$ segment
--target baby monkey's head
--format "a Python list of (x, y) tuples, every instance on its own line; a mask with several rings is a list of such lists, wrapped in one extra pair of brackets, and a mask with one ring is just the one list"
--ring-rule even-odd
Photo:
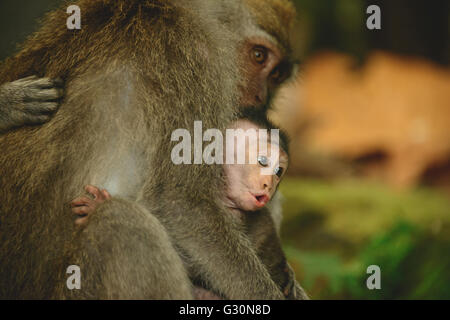
[[(271, 136), (271, 129), (278, 129), (264, 116), (250, 110), (245, 112), (233, 125), (231, 129), (235, 129), (236, 135), (234, 153), (237, 160), (237, 153), (245, 154), (245, 160), (244, 164), (238, 164), (235, 160), (234, 164), (225, 164), (224, 169), (227, 185), (225, 204), (230, 208), (245, 211), (255, 211), (264, 207), (270, 200), (273, 196), (288, 167), (288, 138), (280, 129), (278, 137), (278, 141)], [(267, 135), (259, 134), (260, 129), (267, 129)], [(248, 133), (256, 131), (256, 135)], [(229, 146), (229, 141), (227, 141), (227, 149)]]

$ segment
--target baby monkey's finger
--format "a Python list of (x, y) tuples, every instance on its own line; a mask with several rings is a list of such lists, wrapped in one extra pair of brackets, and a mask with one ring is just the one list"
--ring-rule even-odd
[(295, 284), (295, 282), (292, 278), (292, 280), (285, 288), (283, 293), (287, 299), (296, 299)]
[(111, 199), (111, 195), (109, 193), (106, 189), (102, 189), (101, 191), (102, 197), (103, 195), (104, 200), (108, 200)]
[(102, 196), (100, 192), (99, 188), (96, 187), (91, 185), (86, 185), (85, 187), (85, 191), (92, 195), (94, 198), (94, 200), (101, 198)]
[(88, 206), (78, 206), (80, 207), (75, 207), (71, 209), (73, 214), (81, 216), (84, 216), (90, 214), (92, 210), (92, 208)]
[(283, 271), (286, 277), (286, 281), (282, 288), (283, 293), (286, 298), (290, 300), (292, 299), (296, 299), (295, 284), (295, 274), (294, 272), (287, 262), (286, 263), (285, 267)]
[(75, 221), (75, 225), (80, 226), (82, 226), (86, 224), (88, 220), (88, 216), (84, 216), (77, 218)]
[(92, 199), (88, 198), (83, 196), (84, 197), (79, 197), (71, 201), (71, 207), (75, 207), (84, 206), (90, 205), (92, 203)]

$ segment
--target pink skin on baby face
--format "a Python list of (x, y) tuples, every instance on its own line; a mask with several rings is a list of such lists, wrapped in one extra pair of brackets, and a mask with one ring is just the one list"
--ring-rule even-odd
[[(288, 155), (280, 148), (267, 142), (267, 150), (271, 150), (272, 147), (279, 151), (279, 161), (270, 164), (270, 157), (267, 157), (268, 161), (267, 165), (256, 160), (256, 164), (225, 164), (224, 168), (226, 179), (227, 188), (226, 193), (225, 205), (230, 208), (246, 211), (255, 211), (261, 209), (267, 204), (274, 194), (281, 179), (288, 166)], [(252, 129), (264, 129), (247, 120), (238, 120), (234, 127), (245, 130)], [(254, 156), (258, 157), (262, 154), (258, 148), (257, 155), (249, 155), (248, 143), (245, 150), (247, 157)], [(262, 168), (269, 168), (273, 174), (269, 175), (262, 173)], [(270, 133), (267, 134), (270, 138)]]

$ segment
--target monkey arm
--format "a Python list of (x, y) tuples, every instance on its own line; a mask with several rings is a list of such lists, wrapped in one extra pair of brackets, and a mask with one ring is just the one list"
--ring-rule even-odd
[(293, 273), (289, 274), (286, 270), (287, 266), (287, 262), (278, 237), (274, 222), (268, 209), (264, 208), (256, 212), (250, 212), (245, 215), (245, 224), (247, 228), (247, 232), (252, 242), (255, 246), (258, 255), (262, 262), (267, 268), (271, 276), (271, 277), (281, 290), (284, 291), (289, 284), (295, 280)]
[(269, 273), (257, 255), (250, 241), (241, 228), (224, 209), (213, 202), (202, 202), (194, 208), (185, 206), (188, 201), (183, 201), (179, 200), (171, 202), (171, 208), (165, 206), (164, 210), (171, 213), (163, 214), (158, 214), (158, 218), (166, 228), (171, 238), (180, 248), (180, 254), (184, 259), (192, 275), (201, 277), (203, 282), (207, 283), (208, 287), (227, 299), (284, 299), (282, 293), (271, 278)]
[(285, 270), (287, 266), (287, 262), (283, 251), (272, 219), (270, 213), (267, 209), (264, 208), (257, 212), (250, 212), (246, 214), (246, 225), (248, 229), (248, 233), (252, 243), (254, 244), (258, 255), (263, 263), (268, 269), (273, 280), (276, 282), (282, 291), (287, 283), (287, 273)]
[(298, 299), (302, 300), (307, 297), (303, 290), (297, 282), (295, 278), (295, 274), (292, 269), (288, 264), (279, 239), (277, 223), (274, 219), (274, 215), (271, 208), (266, 207), (256, 212), (249, 212), (245, 214), (244, 218), (247, 231), (251, 241), (254, 245), (257, 252), (258, 256), (267, 268), (272, 278), (288, 299)]
[(0, 86), (0, 134), (6, 132), (12, 128), (27, 125), (35, 125), (45, 123), (51, 118), (51, 114), (57, 110), (58, 104), (56, 101), (62, 97), (62, 91), (60, 88), (62, 85), (61, 81), (44, 78), (39, 78), (32, 76), (12, 82), (5, 83)]
[(65, 285), (66, 276), (64, 270), (58, 285), (55, 295), (58, 299), (62, 297), (74, 299), (192, 299), (192, 286), (184, 266), (179, 256), (173, 247), (166, 231), (157, 218), (144, 208), (132, 202), (116, 198), (112, 198), (99, 206), (91, 217), (86, 227), (77, 230), (65, 255), (71, 263), (80, 267), (82, 275), (82, 290), (68, 290)]

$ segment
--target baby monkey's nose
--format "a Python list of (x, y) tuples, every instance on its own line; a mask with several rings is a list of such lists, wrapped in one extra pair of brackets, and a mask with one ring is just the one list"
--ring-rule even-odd
[(271, 175), (266, 175), (268, 176), (263, 176), (262, 179), (263, 186), (263, 190), (268, 190), (269, 192), (272, 188), (273, 184), (273, 176)]

